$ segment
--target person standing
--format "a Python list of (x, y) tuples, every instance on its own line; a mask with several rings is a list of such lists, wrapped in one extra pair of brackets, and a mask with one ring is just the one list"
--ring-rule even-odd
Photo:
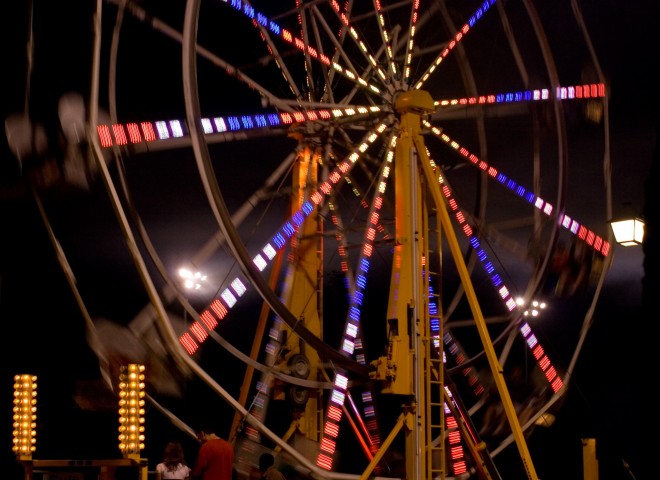
[(201, 445), (199, 449), (195, 464), (192, 471), (192, 477), (204, 480), (232, 480), (233, 474), (234, 450), (232, 445), (227, 440), (223, 439), (216, 435), (211, 427), (203, 426), (198, 429), (196, 433)]
[(191, 469), (186, 463), (182, 446), (179, 442), (169, 442), (166, 446), (164, 450), (162, 462), (156, 466), (156, 476), (157, 480), (188, 480), (190, 475)]
[(274, 457), (271, 453), (265, 452), (260, 456), (259, 461), (259, 467), (261, 474), (262, 478), (266, 480), (286, 480), (286, 477), (275, 467), (274, 462)]

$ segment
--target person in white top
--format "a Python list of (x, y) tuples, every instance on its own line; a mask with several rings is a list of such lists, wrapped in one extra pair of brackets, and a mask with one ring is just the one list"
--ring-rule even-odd
[(156, 476), (157, 480), (189, 480), (191, 469), (186, 463), (185, 460), (182, 445), (178, 442), (169, 442), (164, 449), (163, 460), (156, 467)]

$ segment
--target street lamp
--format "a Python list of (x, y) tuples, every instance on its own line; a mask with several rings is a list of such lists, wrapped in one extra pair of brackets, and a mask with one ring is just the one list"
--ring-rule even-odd
[(612, 221), (610, 223), (612, 229), (617, 243), (623, 246), (630, 246), (641, 245), (643, 241), (645, 224), (642, 219), (636, 218), (627, 219)]

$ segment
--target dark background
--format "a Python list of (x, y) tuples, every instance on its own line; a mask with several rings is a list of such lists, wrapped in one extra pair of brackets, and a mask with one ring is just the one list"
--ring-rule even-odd
[[(530, 445), (534, 449), (563, 440), (570, 430), (575, 444), (556, 450), (566, 455), (538, 455), (537, 472), (552, 472), (542, 478), (576, 478), (562, 475), (562, 471), (575, 472), (574, 464), (581, 462), (578, 438), (597, 437), (602, 479), (655, 478), (650, 438), (658, 432), (655, 405), (654, 311), (650, 301), (658, 291), (657, 278), (650, 266), (658, 263), (654, 252), (657, 203), (657, 106), (658, 28), (652, 1), (628, 2), (583, 2), (592, 9), (601, 11), (598, 22), (592, 26), (604, 68), (611, 77), (611, 107), (614, 177), (632, 183), (634, 190), (622, 192), (617, 202), (643, 210), (647, 225), (645, 249), (616, 249), (614, 266), (567, 403), (556, 428), (539, 434)], [(0, 162), (0, 318), (5, 346), (0, 351), (0, 456), (3, 471), (12, 473), (6, 478), (20, 478), (22, 471), (11, 454), (11, 403), (14, 374), (24, 372), (39, 375), (37, 458), (116, 458), (117, 415), (114, 411), (86, 411), (74, 400), (83, 380), (98, 380), (98, 363), (86, 345), (83, 319), (55, 257), (36, 205), (24, 184), (18, 162), (4, 145)], [(77, 1), (66, 3), (34, 2), (35, 53), (33, 78), (29, 90), (31, 114), (48, 125), (55, 122), (57, 98), (66, 91), (86, 91), (90, 81), (86, 63), (91, 51), (91, 2)], [(12, 2), (2, 14), (4, 54), (2, 116), (23, 110), (26, 92), (28, 6)], [(95, 229), (113, 214), (106, 202), (91, 202), (79, 196), (60, 195), (55, 199), (61, 214), (58, 225), (69, 225), (78, 237), (70, 240), (73, 247), (107, 252), (109, 244), (99, 244)], [(114, 258), (99, 254), (91, 271), (74, 269), (82, 286), (87, 276), (104, 275), (104, 289), (127, 291), (126, 283), (135, 283), (134, 297), (124, 295), (121, 305), (104, 305), (104, 314), (111, 319), (139, 309), (146, 302), (135, 273), (116, 268)], [(194, 442), (158, 418), (158, 412), (148, 411), (148, 424), (157, 426), (157, 438), (149, 437), (146, 455), (153, 467), (166, 440), (178, 438), (185, 442), (188, 452), (194, 452)]]

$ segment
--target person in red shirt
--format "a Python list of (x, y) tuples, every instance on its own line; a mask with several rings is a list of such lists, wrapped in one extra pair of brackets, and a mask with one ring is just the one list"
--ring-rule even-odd
[(232, 444), (216, 435), (210, 427), (200, 427), (197, 431), (197, 437), (201, 443), (195, 464), (192, 471), (192, 477), (196, 479), (205, 480), (232, 480), (233, 474), (234, 450)]

